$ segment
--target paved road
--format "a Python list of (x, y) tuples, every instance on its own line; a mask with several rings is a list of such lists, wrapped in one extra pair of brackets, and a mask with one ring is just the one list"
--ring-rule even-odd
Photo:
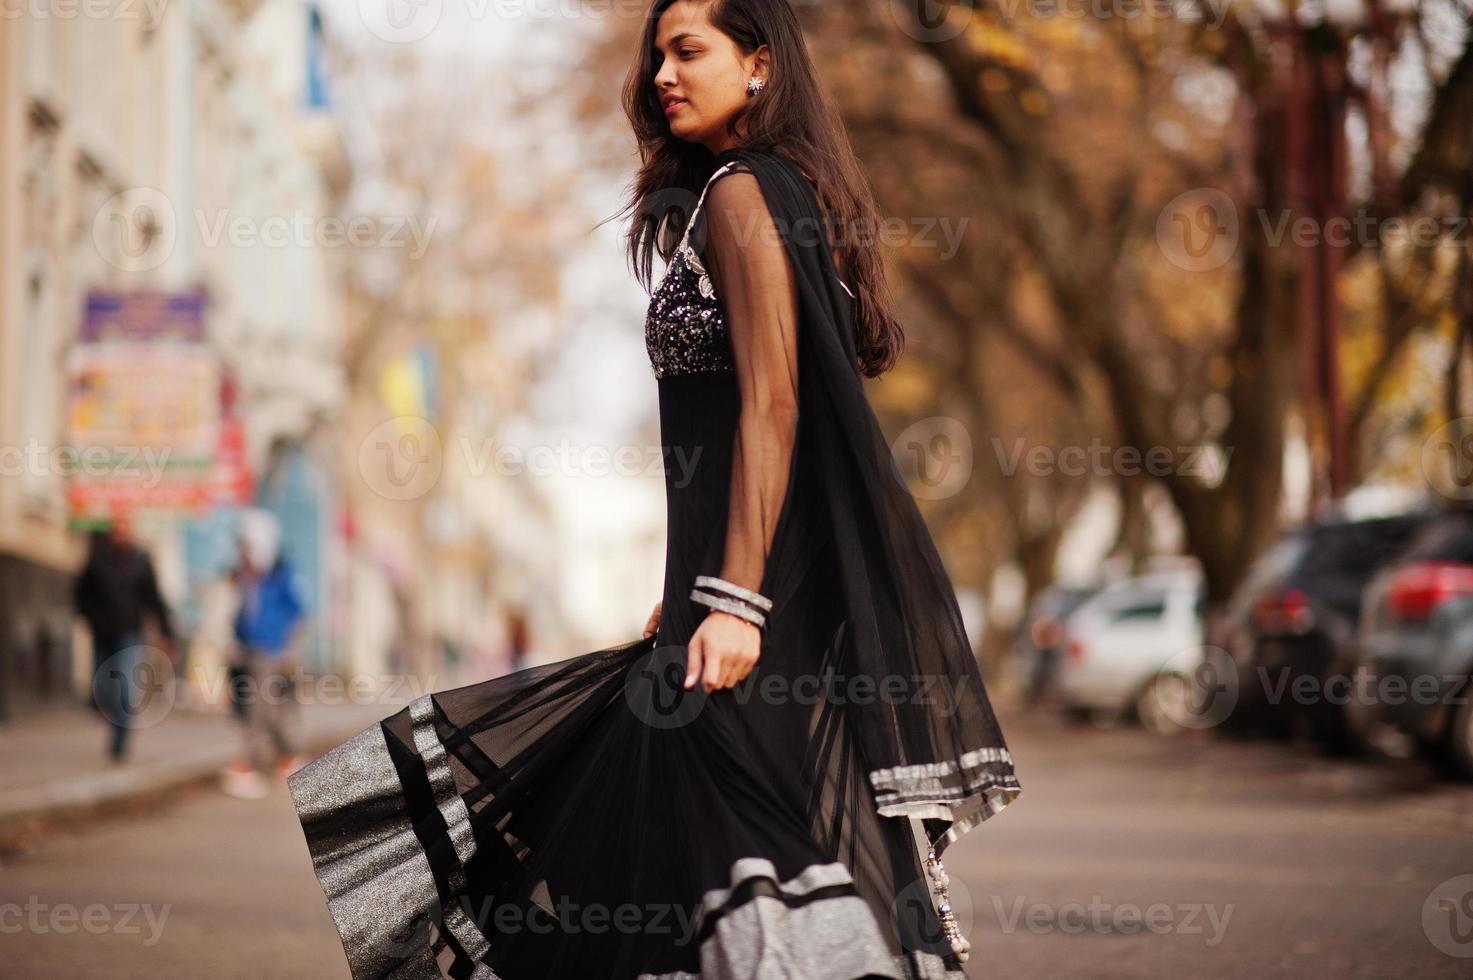
[[(972, 893), (974, 977), (1169, 977), (1224, 978), (1469, 977), (1473, 960), (1441, 953), (1429, 938), (1429, 930), (1466, 957), (1473, 957), (1473, 935), (1458, 945), (1444, 913), (1423, 913), (1433, 889), (1454, 875), (1473, 873), (1473, 789), (1443, 783), (1416, 761), (1385, 759), (1375, 763), (1329, 762), (1285, 745), (1223, 740), (1199, 732), (1186, 740), (1153, 738), (1138, 730), (1070, 729), (1042, 717), (1007, 725), (1025, 791), (1020, 800), (947, 851)], [(1472, 895), (1465, 900), (1461, 929), (1473, 932)]]
[[(1473, 871), (1473, 789), (1440, 783), (1415, 762), (1327, 763), (1285, 746), (1206, 739), (1161, 740), (1136, 731), (1065, 728), (1047, 717), (1005, 719), (1025, 789), (1022, 799), (947, 851), (957, 905), (974, 943), (973, 978), (1116, 977), (1467, 977), (1473, 962), (1438, 950), (1434, 937), (1456, 952), (1473, 955), (1473, 936), (1460, 945), (1431, 895), (1440, 882)], [(349, 976), (284, 788), (259, 801), (238, 801), (198, 786), (78, 831), (59, 832), (0, 855), (0, 928), (6, 933), (0, 975), (34, 978), (332, 978)]]

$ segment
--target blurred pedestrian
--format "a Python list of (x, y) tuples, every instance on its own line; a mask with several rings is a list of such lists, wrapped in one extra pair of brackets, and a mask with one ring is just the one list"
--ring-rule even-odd
[(88, 557), (74, 585), (74, 602), (79, 613), (87, 623), (93, 637), (93, 682), (94, 704), (111, 725), (107, 750), (113, 762), (125, 759), (134, 712), (138, 709), (139, 674), (143, 666), (145, 619), (152, 615), (162, 636), (170, 660), (176, 659), (176, 640), (169, 610), (160, 592), (150, 556), (134, 542), (130, 518), (121, 514), (104, 530), (95, 531), (90, 535)]
[(266, 795), (270, 772), (284, 778), (299, 764), (294, 733), (295, 703), (292, 680), (298, 665), (296, 647), (308, 608), (299, 574), (280, 548), (280, 526), (273, 514), (259, 509), (242, 513), (239, 540), (240, 556), (233, 575), (239, 594), (239, 609), (233, 626), (237, 645), (236, 667), (242, 683), (238, 704), (244, 708), (244, 742), (242, 756), (226, 771), (223, 788), (233, 795), (251, 798)]

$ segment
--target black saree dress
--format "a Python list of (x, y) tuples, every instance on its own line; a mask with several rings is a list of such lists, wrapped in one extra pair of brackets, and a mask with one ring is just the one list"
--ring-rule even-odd
[[(288, 784), (353, 977), (480, 980), (841, 980), (870, 977), (961, 979), (965, 943), (949, 919), (938, 856), (947, 844), (1018, 797), (1019, 783), (964, 632), (952, 588), (863, 392), (854, 349), (852, 296), (834, 266), (815, 190), (793, 163), (775, 151), (737, 149), (719, 155), (650, 304), (645, 335), (657, 386), (667, 494), (667, 545), (662, 621), (654, 636), (421, 698), (293, 773)], [(687, 643), (710, 609), (690, 599), (696, 575), (719, 575), (773, 599), (757, 665), (739, 685), (710, 692), (684, 689)]]

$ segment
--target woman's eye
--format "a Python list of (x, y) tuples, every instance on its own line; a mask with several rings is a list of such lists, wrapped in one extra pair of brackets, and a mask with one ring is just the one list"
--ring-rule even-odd
[(687, 57), (692, 56), (697, 53), (694, 49), (682, 49), (679, 53), (681, 57)]

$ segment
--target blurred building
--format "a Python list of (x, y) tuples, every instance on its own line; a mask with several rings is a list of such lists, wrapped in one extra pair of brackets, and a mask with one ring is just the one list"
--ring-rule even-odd
[[(0, 490), (0, 717), (72, 695), (74, 680), (85, 680), (88, 658), (72, 656), (71, 577), (82, 557), (61, 451), (66, 439), (68, 371), (89, 293), (97, 290), (205, 295), (206, 345), (220, 366), (222, 435), (235, 414), (239, 473), (258, 477), (262, 499), (283, 518), (292, 556), (309, 576), (320, 608), (328, 605), (339, 489), (336, 453), (318, 424), (341, 404), (342, 249), (318, 247), (314, 236), (351, 179), (321, 66), (321, 21), (314, 7), (299, 0), (200, 1), (157, 8), (125, 5), (102, 16), (59, 16), (59, 8), (29, 5), (20, 16), (0, 19), (0, 357), (0, 449), (5, 455)], [(185, 631), (203, 638), (202, 653), (208, 664), (223, 603), (209, 598), (214, 576), (232, 559), (228, 503), (197, 513), (151, 510), (137, 522)], [(331, 656), (321, 624), (309, 655), (320, 663)]]

